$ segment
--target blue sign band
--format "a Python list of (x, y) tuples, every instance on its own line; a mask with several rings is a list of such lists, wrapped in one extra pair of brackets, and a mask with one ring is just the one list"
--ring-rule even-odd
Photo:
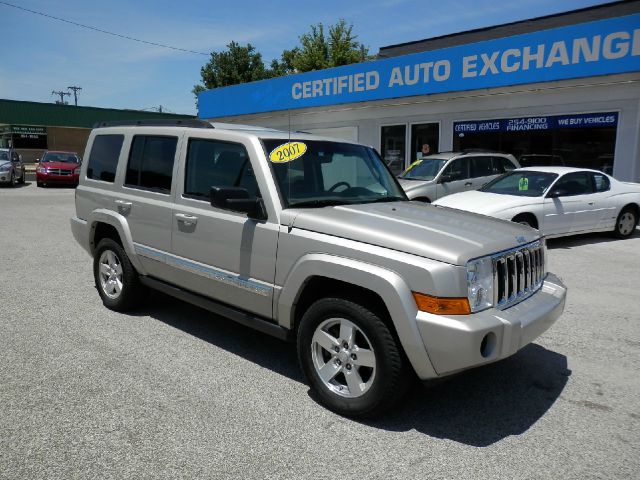
[(626, 16), (574, 25), (387, 59), (367, 62), (210, 90), (198, 95), (199, 118), (210, 118), (303, 108), (486, 88), (640, 71), (640, 14)]
[(503, 119), (496, 119), (476, 121), (453, 122), (454, 133), (473, 133), (506, 132), (564, 129), (616, 127), (618, 122), (618, 112), (608, 112), (606, 113), (597, 113), (553, 116), (537, 116)]

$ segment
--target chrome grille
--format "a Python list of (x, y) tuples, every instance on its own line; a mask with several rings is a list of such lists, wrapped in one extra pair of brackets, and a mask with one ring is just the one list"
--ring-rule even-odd
[(56, 175), (71, 175), (73, 172), (73, 170), (61, 169), (47, 169), (47, 173), (53, 174)]
[(494, 305), (499, 308), (506, 308), (517, 303), (535, 293), (541, 286), (545, 278), (544, 246), (542, 242), (538, 241), (492, 256), (493, 269)]

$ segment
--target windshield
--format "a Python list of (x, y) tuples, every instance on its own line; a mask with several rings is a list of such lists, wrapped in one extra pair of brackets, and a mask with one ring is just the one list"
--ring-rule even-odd
[(9, 155), (7, 151), (0, 151), (0, 160), (9, 160)]
[(285, 207), (320, 207), (325, 206), (388, 201), (403, 201), (407, 199), (403, 191), (380, 157), (370, 148), (359, 145), (328, 141), (302, 140), (262, 139), (267, 157), (271, 165)]
[(398, 178), (417, 180), (433, 180), (446, 163), (447, 159), (431, 158), (427, 158), (418, 160), (411, 164)]
[(538, 197), (544, 195), (550, 186), (558, 176), (557, 174), (544, 172), (532, 171), (513, 171), (495, 179), (480, 189), (480, 191), (498, 194), (533, 197)]
[(73, 163), (79, 163), (79, 159), (77, 155), (68, 153), (54, 152), (50, 152), (45, 154), (41, 161), (44, 162), (52, 162)]

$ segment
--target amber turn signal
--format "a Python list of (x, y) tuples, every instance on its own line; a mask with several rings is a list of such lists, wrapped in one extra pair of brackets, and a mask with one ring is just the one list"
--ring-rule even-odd
[(467, 315), (471, 313), (469, 303), (467, 298), (459, 298), (437, 297), (427, 295), (415, 292), (412, 293), (419, 310), (434, 314), (445, 315)]

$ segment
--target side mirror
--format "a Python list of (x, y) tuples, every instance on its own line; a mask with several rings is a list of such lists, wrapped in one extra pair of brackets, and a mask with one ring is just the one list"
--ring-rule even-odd
[(246, 213), (249, 218), (260, 219), (266, 219), (266, 214), (262, 200), (255, 197), (251, 198), (247, 190), (243, 188), (235, 187), (217, 187), (213, 186), (210, 190), (210, 201), (211, 205), (217, 208), (239, 212)]
[(564, 196), (568, 193), (563, 189), (561, 188), (556, 188), (552, 190), (547, 194), (547, 198), (557, 198), (563, 196)]
[(450, 182), (454, 180), (453, 176), (449, 174), (444, 174), (440, 176), (438, 180), (438, 183), (445, 183)]

